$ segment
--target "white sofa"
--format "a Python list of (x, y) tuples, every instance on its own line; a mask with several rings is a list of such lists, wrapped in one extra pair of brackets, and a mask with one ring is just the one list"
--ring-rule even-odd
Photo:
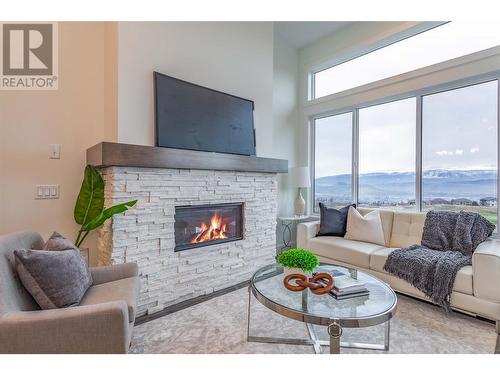
[[(414, 213), (380, 210), (385, 240), (385, 246), (375, 244), (344, 239), (343, 237), (323, 236), (316, 237), (319, 227), (319, 221), (300, 223), (297, 229), (297, 246), (308, 249), (315, 253), (321, 261), (325, 262), (351, 266), (369, 273), (388, 283), (396, 291), (425, 300), (429, 300), (424, 294), (405, 281), (384, 271), (383, 267), (389, 253), (396, 249), (420, 243), (425, 219), (425, 213)], [(453, 309), (475, 316), (480, 316), (497, 321), (497, 333), (500, 333), (500, 241), (493, 239), (488, 239), (480, 245), (473, 254), (472, 265), (464, 267), (458, 272), (451, 297), (451, 305)], [(372, 210), (360, 208), (359, 211), (364, 215)]]

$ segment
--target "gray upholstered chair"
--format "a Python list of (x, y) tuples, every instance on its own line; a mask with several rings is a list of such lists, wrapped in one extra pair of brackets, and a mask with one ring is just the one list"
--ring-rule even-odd
[(13, 263), (13, 250), (18, 249), (39, 249), (44, 245), (40, 234), (33, 232), (19, 232), (0, 236), (0, 353), (127, 353), (130, 343), (136, 312), (136, 303), (139, 291), (139, 281), (137, 264), (133, 263), (91, 268), (94, 285), (88, 290), (79, 306), (59, 309), (41, 310), (17, 278)]

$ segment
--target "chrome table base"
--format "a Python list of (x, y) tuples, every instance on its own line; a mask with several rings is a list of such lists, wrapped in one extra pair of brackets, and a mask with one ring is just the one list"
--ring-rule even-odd
[(328, 326), (328, 331), (330, 339), (329, 341), (323, 340), (319, 340), (314, 330), (314, 325), (305, 322), (309, 336), (309, 339), (288, 338), (283, 338), (256, 336), (250, 335), (251, 307), (252, 294), (250, 290), (249, 291), (247, 323), (247, 342), (254, 342), (276, 344), (307, 345), (312, 345), (316, 354), (323, 354), (322, 346), (330, 346), (330, 354), (340, 354), (340, 348), (349, 348), (375, 350), (381, 350), (388, 351), (390, 343), (390, 320), (387, 320), (384, 324), (384, 344), (348, 342), (341, 342), (342, 328), (338, 323), (334, 322)]

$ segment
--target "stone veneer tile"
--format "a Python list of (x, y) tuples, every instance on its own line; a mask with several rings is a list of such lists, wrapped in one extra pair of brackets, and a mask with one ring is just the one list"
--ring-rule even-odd
[[(138, 198), (137, 205), (123, 214), (117, 215), (98, 231), (98, 265), (128, 262), (138, 262), (141, 281), (141, 290), (138, 303), (138, 315), (151, 314), (173, 304), (234, 285), (249, 279), (255, 270), (262, 266), (273, 262), (276, 253), (277, 175), (272, 173), (164, 169), (125, 167), (109, 167), (101, 170), (106, 183), (105, 196), (106, 206)], [(174, 252), (174, 220), (175, 206), (182, 205), (213, 204), (244, 201), (244, 240)]]

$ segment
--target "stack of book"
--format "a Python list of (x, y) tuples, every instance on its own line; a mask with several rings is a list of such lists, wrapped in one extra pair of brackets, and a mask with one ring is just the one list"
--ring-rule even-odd
[(338, 276), (334, 278), (334, 286), (330, 292), (336, 299), (340, 300), (349, 298), (365, 296), (369, 294), (369, 292), (364, 282), (357, 280), (353, 278), (349, 275), (344, 275), (342, 276)]
[(334, 297), (339, 300), (341, 300), (349, 298), (365, 296), (369, 294), (369, 290), (366, 288), (366, 284), (363, 282), (354, 278), (349, 274), (344, 273), (336, 269), (318, 269), (317, 271), (318, 273), (323, 272), (329, 273), (333, 277), (334, 281), (334, 286), (329, 293)]

